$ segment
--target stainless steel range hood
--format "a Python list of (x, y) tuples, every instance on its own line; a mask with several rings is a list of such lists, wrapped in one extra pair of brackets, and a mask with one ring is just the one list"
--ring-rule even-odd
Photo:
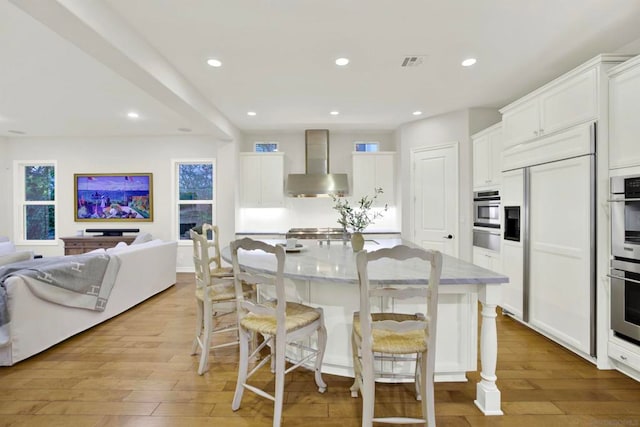
[(348, 179), (346, 174), (333, 174), (329, 173), (329, 131), (325, 129), (305, 130), (305, 146), (306, 174), (289, 174), (287, 181), (287, 194), (292, 197), (314, 197), (331, 195), (331, 194), (343, 196), (348, 194)]

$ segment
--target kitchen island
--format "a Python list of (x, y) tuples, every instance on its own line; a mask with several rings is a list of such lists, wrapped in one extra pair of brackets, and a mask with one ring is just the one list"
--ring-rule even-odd
[[(438, 318), (436, 353), (436, 381), (466, 381), (466, 372), (477, 370), (478, 316), (478, 301), (482, 303), (480, 348), (482, 369), (481, 380), (477, 385), (476, 404), (486, 415), (501, 415), (500, 404), (500, 393), (495, 383), (496, 379), (495, 373), (497, 358), (496, 305), (500, 302), (501, 284), (508, 282), (507, 277), (450, 256), (443, 255), (443, 268), (439, 291)], [(287, 253), (284, 275), (287, 280), (287, 294), (289, 299), (323, 308), (328, 335), (327, 348), (323, 364), (323, 372), (338, 375), (353, 376), (350, 337), (353, 311), (358, 311), (359, 297), (355, 255), (350, 246), (337, 241), (321, 245), (316, 241), (306, 239), (296, 251)], [(369, 275), (371, 281), (380, 284), (408, 284), (423, 285), (429, 282), (423, 271), (410, 264), (398, 269), (380, 261), (371, 265)], [(242, 252), (239, 256), (239, 264), (244, 268), (259, 272), (274, 273), (276, 265), (275, 259), (260, 252), (250, 253)], [(409, 242), (398, 239), (381, 239), (365, 242), (365, 250), (372, 250), (402, 244), (413, 245)], [(413, 366), (407, 362), (391, 362), (384, 368), (399, 372), (412, 373)], [(402, 308), (421, 312), (420, 304), (403, 304)], [(230, 252), (228, 246), (221, 251), (224, 260), (230, 262)], [(273, 245), (284, 241), (265, 240)]]

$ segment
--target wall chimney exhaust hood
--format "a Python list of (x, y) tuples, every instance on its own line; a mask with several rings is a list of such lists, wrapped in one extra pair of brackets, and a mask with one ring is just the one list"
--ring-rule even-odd
[(333, 174), (329, 173), (329, 131), (325, 129), (305, 130), (305, 150), (306, 170), (306, 174), (289, 174), (287, 181), (287, 194), (292, 197), (313, 197), (333, 195), (343, 196), (348, 194), (348, 179), (346, 174)]

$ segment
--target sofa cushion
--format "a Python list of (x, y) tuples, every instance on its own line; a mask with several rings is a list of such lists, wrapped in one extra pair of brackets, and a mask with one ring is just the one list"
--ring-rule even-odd
[(134, 245), (148, 242), (153, 240), (152, 234), (148, 233), (141, 233), (136, 236), (136, 238), (131, 243), (131, 245)]
[(32, 258), (32, 253), (29, 251), (20, 251), (11, 253), (8, 254), (0, 255), (0, 266), (11, 264), (17, 262), (24, 261), (28, 260)]
[(14, 245), (11, 241), (7, 241), (5, 242), (0, 242), (0, 255), (3, 255), (12, 253), (16, 252), (16, 250)]

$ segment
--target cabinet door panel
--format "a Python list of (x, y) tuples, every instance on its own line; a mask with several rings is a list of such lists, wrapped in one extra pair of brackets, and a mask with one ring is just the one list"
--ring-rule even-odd
[(590, 185), (591, 155), (532, 167), (530, 173), (530, 323), (573, 347), (586, 353), (590, 353), (591, 271), (590, 231), (591, 197)]
[(507, 148), (537, 137), (539, 133), (539, 108), (538, 99), (533, 99), (518, 106), (511, 110), (505, 112), (503, 116), (503, 148)]
[(543, 135), (597, 118), (597, 69), (591, 69), (559, 85), (540, 95), (540, 109), (541, 115), (540, 130)]
[(261, 205), (265, 207), (275, 207), (283, 205), (284, 192), (283, 159), (281, 156), (269, 156), (261, 158), (261, 178), (260, 182), (261, 186)]
[(639, 65), (615, 76), (610, 79), (609, 94), (610, 144), (609, 148), (610, 158), (610, 168), (616, 168), (640, 165), (640, 144), (637, 139), (640, 134), (640, 120), (638, 120), (638, 110), (640, 106), (640, 63)]
[(473, 185), (474, 189), (483, 187), (490, 183), (491, 179), (490, 179), (491, 147), (489, 136), (485, 136), (475, 139), (473, 142)]
[(242, 168), (241, 169), (242, 175), (241, 179), (242, 185), (242, 204), (246, 206), (259, 206), (261, 201), (261, 192), (260, 183), (261, 175), (260, 158), (257, 156), (243, 156), (241, 159)]
[(394, 203), (395, 183), (394, 156), (391, 154), (382, 154), (375, 157), (375, 171), (376, 175), (375, 186), (383, 189), (384, 193), (380, 195), (378, 200), (380, 204), (388, 203), (390, 204)]

